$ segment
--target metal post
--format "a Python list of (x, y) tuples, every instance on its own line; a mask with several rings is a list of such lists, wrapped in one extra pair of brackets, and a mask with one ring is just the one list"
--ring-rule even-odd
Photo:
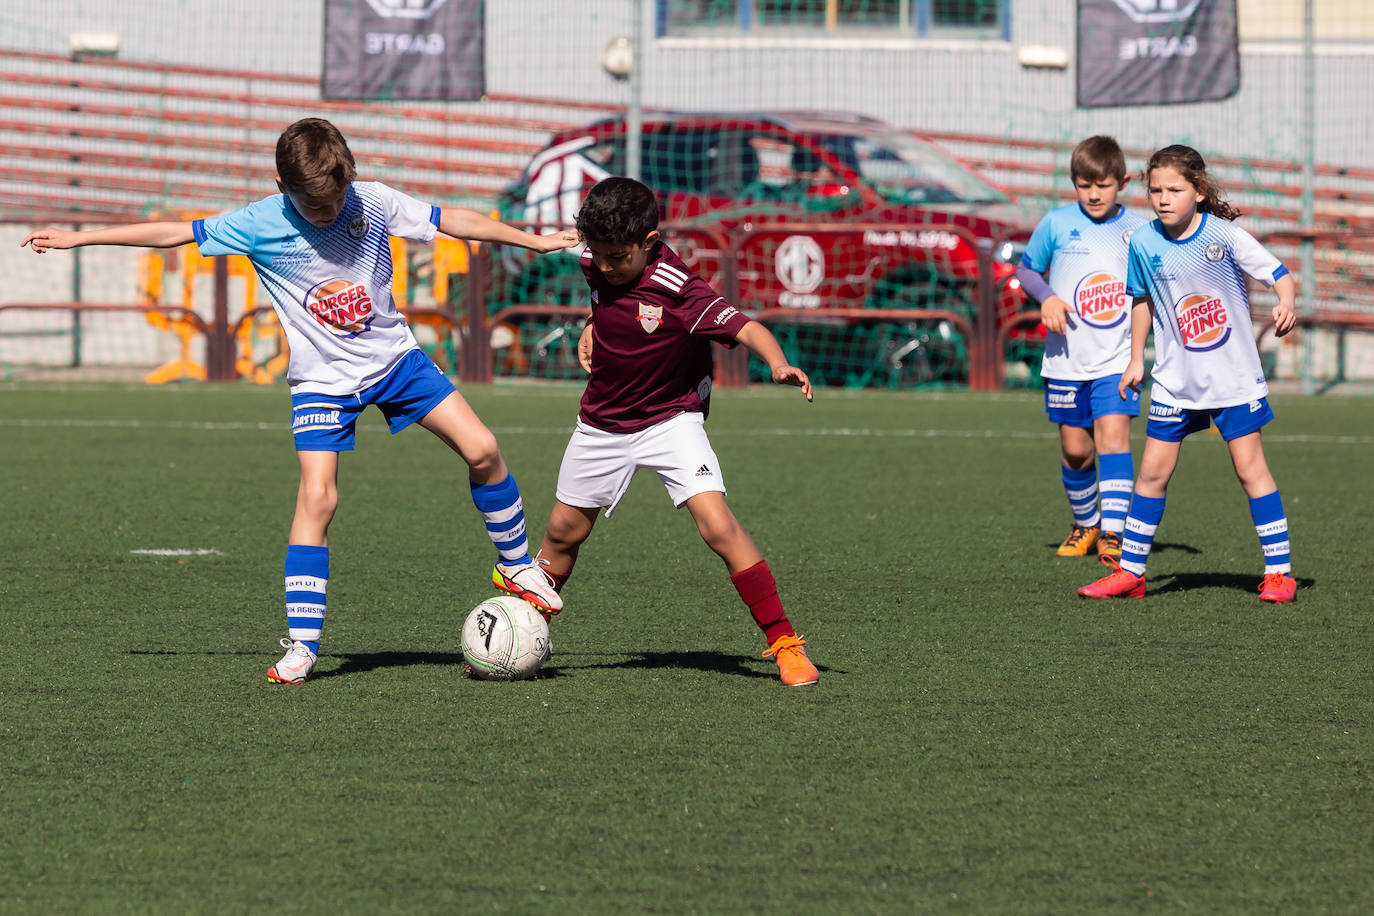
[(637, 180), (641, 177), (642, 90), (645, 42), (643, 5), (650, 0), (631, 0), (633, 11), (632, 17), (633, 55), (629, 79), (629, 102), (625, 118), (626, 138), (626, 175)]
[[(80, 368), (82, 361), (82, 311), (73, 309), (72, 316), (72, 353), (71, 368)], [(81, 247), (76, 247), (72, 252), (71, 301), (77, 303), (82, 302), (82, 272)], [(74, 231), (81, 231), (83, 225), (79, 223), (73, 225)]]
[[(1317, 290), (1314, 241), (1310, 233), (1315, 227), (1314, 211), (1316, 105), (1314, 23), (1314, 0), (1304, 0), (1303, 41), (1303, 110), (1301, 134), (1302, 140), (1302, 184), (1300, 226), (1306, 232), (1301, 242), (1301, 255), (1299, 299), (1299, 314), (1309, 315), (1315, 311)], [(1304, 394), (1311, 395), (1315, 390), (1313, 370), (1313, 336), (1310, 331), (1303, 334), (1302, 357), (1302, 389)]]
[(233, 346), (228, 323), (228, 264), (225, 256), (214, 257), (213, 274), (213, 317), (207, 337), (207, 378), (211, 381), (230, 381), (234, 379), (234, 359)]

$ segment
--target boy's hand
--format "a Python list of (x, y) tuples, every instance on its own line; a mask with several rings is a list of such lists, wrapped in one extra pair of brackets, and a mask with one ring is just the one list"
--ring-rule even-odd
[(812, 387), (808, 377), (801, 369), (790, 365), (781, 365), (772, 370), (773, 381), (777, 384), (788, 385), (800, 388), (808, 401), (813, 401)]
[(1040, 315), (1042, 324), (1050, 331), (1057, 334), (1066, 334), (1068, 323), (1067, 317), (1069, 309), (1066, 303), (1058, 297), (1054, 295), (1041, 304)]
[(536, 250), (543, 254), (576, 246), (581, 242), (576, 229), (566, 229), (552, 234), (539, 236), (539, 242)]
[(1119, 395), (1123, 401), (1127, 399), (1126, 393), (1128, 389), (1139, 392), (1143, 377), (1143, 361), (1132, 359), (1122, 373), (1118, 388)]
[(579, 363), (586, 372), (590, 374), (591, 370), (591, 361), (593, 345), (592, 336), (592, 325), (589, 320), (584, 327), (578, 341), (577, 352)]
[(49, 249), (68, 249), (74, 247), (77, 233), (58, 229), (53, 227), (49, 227), (31, 233), (22, 240), (19, 247), (30, 246), (34, 252), (40, 254), (44, 253)]
[(1292, 306), (1281, 303), (1273, 308), (1272, 316), (1275, 326), (1275, 337), (1283, 337), (1296, 326), (1296, 313)]

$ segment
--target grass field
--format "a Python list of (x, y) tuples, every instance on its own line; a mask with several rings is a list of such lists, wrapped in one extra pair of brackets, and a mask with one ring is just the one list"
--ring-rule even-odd
[[(1221, 442), (1210, 434), (1187, 441), (1152, 559), (1144, 601), (1082, 602), (1073, 591), (1103, 572), (1095, 562), (1052, 555), (1069, 524), (1053, 434), (1036, 397), (822, 392), (810, 407), (792, 390), (721, 392), (709, 425), (737, 514), (761, 546), (823, 678), (816, 688), (784, 689), (721, 565), (648, 475), (588, 543), (553, 630), (556, 653), (537, 681), (496, 685), (464, 678), (458, 632), (467, 610), (493, 591), (485, 581), (493, 555), (453, 455), (417, 428), (392, 439), (373, 412), (342, 467), (324, 650), (316, 678), (298, 688), (266, 682), (284, 630), (281, 564), (296, 484), (285, 391), (244, 387), (42, 387), (0, 386), (0, 627), (0, 913), (458, 912), (825, 913), (1367, 912), (1374, 903), (1374, 637), (1367, 555), (1374, 472), (1370, 401), (1278, 397), (1265, 445), (1289, 513), (1300, 601), (1276, 608), (1257, 601), (1260, 547)], [(540, 532), (580, 390), (568, 387), (496, 387), (466, 393), (494, 429), (521, 484), (534, 535)], [(169, 557), (136, 550), (216, 551)]]

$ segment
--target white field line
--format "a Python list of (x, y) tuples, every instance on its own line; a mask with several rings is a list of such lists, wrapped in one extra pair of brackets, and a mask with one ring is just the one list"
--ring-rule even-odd
[(168, 556), (226, 556), (224, 552), (216, 549), (204, 548), (151, 548), (147, 549), (135, 549), (128, 551), (132, 554), (141, 555)]
[[(899, 428), (891, 429), (855, 427), (801, 428), (734, 427), (718, 424), (710, 429), (717, 436), (753, 436), (813, 438), (898, 439), (938, 438), (1034, 440), (1059, 439), (1055, 430), (1031, 431), (995, 429), (937, 429)], [(290, 432), (287, 424), (238, 422), (71, 419), (44, 419), (0, 418), (0, 428), (43, 428), (161, 430), (246, 431)], [(1264, 443), (1308, 443), (1342, 445), (1374, 445), (1374, 435), (1265, 434)], [(492, 431), (499, 435), (569, 435), (573, 429), (571, 423), (565, 426), (492, 426)], [(360, 426), (360, 433), (386, 433), (386, 428), (381, 425)]]

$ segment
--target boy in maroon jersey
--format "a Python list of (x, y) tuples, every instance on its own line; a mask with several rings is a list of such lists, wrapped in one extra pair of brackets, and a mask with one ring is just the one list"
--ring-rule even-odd
[(604, 508), (609, 518), (639, 467), (654, 469), (677, 507), (686, 506), (706, 544), (723, 559), (732, 582), (769, 644), (763, 655), (775, 659), (784, 685), (815, 685), (819, 676), (785, 613), (768, 565), (727, 505), (720, 467), (704, 429), (712, 383), (711, 340), (733, 347), (739, 341), (770, 366), (775, 383), (799, 387), (810, 402), (813, 393), (806, 373), (788, 363), (776, 339), (764, 326), (740, 313), (692, 271), (659, 237), (657, 200), (648, 188), (634, 179), (613, 176), (592, 187), (575, 222), (586, 247), (580, 263), (591, 291), (592, 314), (579, 341), (579, 358), (590, 377), (560, 470), (555, 504), (537, 557), (560, 590), (571, 574), (581, 546)]

